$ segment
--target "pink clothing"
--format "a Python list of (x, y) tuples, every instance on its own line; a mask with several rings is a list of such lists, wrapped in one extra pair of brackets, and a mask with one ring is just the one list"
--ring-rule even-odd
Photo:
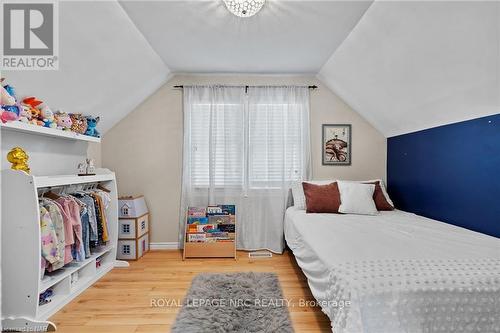
[(79, 248), (82, 242), (82, 229), (80, 217), (80, 207), (76, 201), (68, 197), (61, 197), (55, 201), (60, 205), (60, 206), (64, 221), (65, 231), (65, 252), (64, 265), (74, 260), (73, 259), (71, 248), (74, 243), (77, 248)]

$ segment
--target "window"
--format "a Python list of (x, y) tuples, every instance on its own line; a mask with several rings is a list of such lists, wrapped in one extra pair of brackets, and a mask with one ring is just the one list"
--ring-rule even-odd
[(188, 132), (190, 179), (191, 185), (195, 188), (247, 188), (280, 187), (284, 184), (304, 178), (308, 161), (308, 117), (309, 99), (307, 90), (268, 87), (263, 89), (253, 88), (238, 95), (238, 91), (223, 92), (211, 91), (193, 92), (185, 102), (185, 109), (188, 114), (186, 123)]
[(130, 250), (130, 245), (123, 245), (122, 248), (122, 254), (126, 255), (130, 255), (131, 249)]
[(130, 232), (130, 225), (128, 224), (122, 224), (122, 233), (127, 234), (131, 233)]
[(254, 105), (250, 105), (249, 120), (249, 183), (250, 187), (272, 186), (287, 182), (300, 180), (303, 174), (303, 141), (302, 122), (300, 108), (298, 105), (277, 104), (258, 104)]
[(244, 126), (243, 119), (244, 115), (242, 106), (235, 104), (218, 104), (212, 110), (209, 104), (197, 104), (193, 106), (193, 115), (191, 119), (191, 131), (192, 153), (191, 165), (193, 185), (200, 187), (206, 187), (210, 186), (221, 187), (234, 187), (243, 185), (243, 166)]

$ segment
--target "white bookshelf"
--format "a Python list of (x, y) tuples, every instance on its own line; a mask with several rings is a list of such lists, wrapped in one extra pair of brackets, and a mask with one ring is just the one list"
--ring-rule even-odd
[(18, 121), (11, 121), (1, 125), (2, 130), (14, 131), (45, 136), (56, 137), (64, 139), (77, 140), (91, 142), (101, 142), (101, 138), (94, 137), (69, 131), (64, 131), (59, 129), (44, 127)]
[[(118, 206), (115, 174), (107, 169), (98, 169), (95, 176), (85, 176), (81, 177), (73, 175), (49, 176), (40, 176), (28, 175), (22, 171), (2, 170), (2, 225), (1, 236), (2, 245), (2, 327), (24, 327), (25, 330), (35, 326), (39, 328), (54, 325), (46, 320), (116, 266), (128, 266), (128, 263), (116, 260), (118, 229)], [(40, 255), (40, 233), (38, 197), (38, 191), (45, 188), (90, 183), (100, 183), (110, 190), (111, 202), (107, 212), (110, 241), (104, 246), (95, 250), (90, 257), (81, 262), (73, 262), (54, 272), (46, 275), (41, 280)], [(39, 306), (39, 294), (51, 286), (54, 292), (51, 302)], [(72, 284), (71, 275), (78, 271), (78, 280)], [(100, 258), (100, 267), (96, 267), (96, 262)]]

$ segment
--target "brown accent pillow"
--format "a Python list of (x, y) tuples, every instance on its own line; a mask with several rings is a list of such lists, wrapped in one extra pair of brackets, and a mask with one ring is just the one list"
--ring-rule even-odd
[(338, 213), (338, 210), (341, 203), (340, 198), (340, 194), (337, 182), (325, 185), (319, 185), (303, 182), (302, 184), (306, 201), (306, 213)]
[(388, 203), (386, 198), (382, 190), (380, 183), (380, 181), (375, 181), (377, 182), (369, 182), (365, 184), (371, 184), (375, 185), (375, 189), (374, 192), (373, 197), (376, 207), (378, 211), (390, 211), (394, 210), (394, 207)]

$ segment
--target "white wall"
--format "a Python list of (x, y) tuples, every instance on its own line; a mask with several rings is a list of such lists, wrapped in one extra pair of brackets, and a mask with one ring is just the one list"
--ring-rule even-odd
[(433, 127), (500, 113), (500, 1), (375, 1), (357, 25), (320, 71), (319, 77), (352, 107), (388, 137)]
[(2, 71), (2, 76), (15, 88), (19, 98), (34, 96), (48, 104), (53, 111), (60, 110), (70, 113), (81, 113), (100, 116), (99, 131), (104, 132), (125, 116), (166, 81), (170, 71), (142, 35), (117, 1), (59, 1), (59, 69), (47, 71)]
[(99, 167), (101, 162), (100, 149), (100, 144), (80, 141), (68, 140), (58, 138), (41, 136), (37, 135), (11, 131), (3, 129), (1, 131), (1, 166), (2, 170), (10, 168), (11, 164), (7, 160), (6, 155), (12, 148), (18, 146), (24, 149), (29, 154), (29, 164), (32, 174), (39, 175), (76, 174), (78, 163), (82, 162), (87, 156), (96, 160), (96, 166)]
[[(151, 212), (151, 242), (176, 242), (178, 238), (178, 227), (181, 184), (183, 127), (182, 90), (172, 88), (177, 84), (247, 84), (252, 85), (267, 84), (271, 85), (284, 84), (319, 85), (318, 89), (311, 91), (311, 136), (313, 177), (317, 179), (361, 179), (384, 178), (386, 170), (386, 139), (376, 130), (317, 79), (309, 76), (234, 76), (195, 75), (191, 76), (176, 76), (164, 85), (131, 113), (105, 134), (102, 144), (102, 165), (116, 172), (119, 194), (124, 195), (144, 194)], [(321, 166), (321, 126), (326, 123), (352, 123), (353, 139), (351, 166)]]

